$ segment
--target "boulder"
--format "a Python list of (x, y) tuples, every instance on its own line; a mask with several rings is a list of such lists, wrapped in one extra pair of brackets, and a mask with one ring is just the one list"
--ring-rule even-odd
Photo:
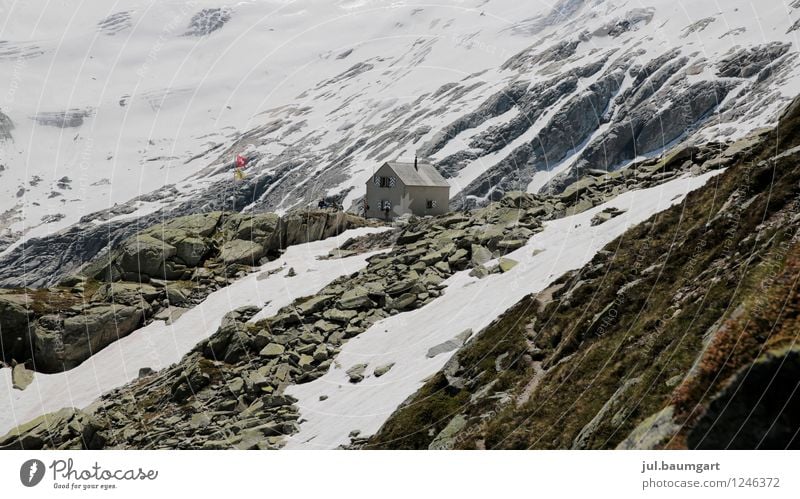
[(168, 306), (159, 311), (153, 318), (156, 320), (163, 320), (168, 326), (176, 321), (185, 313), (190, 309), (180, 307)]
[(173, 239), (171, 243), (176, 249), (176, 255), (187, 265), (191, 267), (196, 267), (201, 263), (208, 253), (210, 249), (210, 244), (203, 238), (191, 236), (187, 236)]
[(346, 324), (347, 323), (358, 315), (357, 311), (351, 310), (342, 310), (335, 308), (329, 308), (323, 313), (323, 317), (328, 320), (334, 322)]
[(467, 250), (462, 248), (458, 248), (448, 259), (447, 262), (451, 265), (459, 265), (466, 261), (469, 254)]
[(532, 208), (537, 205), (536, 199), (533, 195), (522, 191), (511, 191), (506, 193), (504, 197), (501, 199), (500, 204), (503, 206), (522, 209), (527, 209)]
[(387, 287), (385, 291), (387, 295), (392, 296), (396, 296), (407, 292), (413, 288), (417, 284), (418, 280), (414, 279), (403, 279)]
[(98, 304), (85, 307), (78, 316), (63, 318), (57, 315), (46, 315), (36, 321), (33, 331), (33, 346), (34, 366), (37, 371), (49, 373), (72, 369), (106, 346), (128, 335), (142, 324), (145, 314), (142, 307), (111, 304)]
[(264, 248), (265, 252), (275, 252), (282, 248), (281, 219), (279, 215), (272, 213), (264, 213), (262, 214), (238, 214), (232, 215), (224, 225), (224, 229), (232, 238), (254, 242), (259, 244)]
[(503, 273), (508, 272), (515, 267), (518, 263), (517, 261), (509, 258), (500, 258), (498, 261), (499, 268)]
[(368, 364), (361, 363), (353, 366), (348, 369), (346, 373), (351, 383), (358, 383), (364, 379), (364, 373)]
[(302, 212), (291, 213), (284, 216), (283, 223), (283, 229), (284, 235), (282, 243), (283, 247), (324, 239), (341, 233), (350, 228), (361, 226), (365, 223), (361, 218), (342, 212), (332, 212), (321, 210), (311, 210)]
[(258, 354), (264, 357), (271, 358), (278, 357), (283, 354), (285, 350), (285, 346), (275, 343), (270, 343), (265, 346)]
[(324, 295), (316, 295), (309, 298), (296, 306), (297, 311), (302, 315), (307, 316), (323, 311), (332, 300), (334, 296), (322, 294)]
[(173, 246), (147, 234), (141, 234), (124, 241), (120, 249), (119, 263), (123, 272), (142, 274), (152, 277), (164, 278), (165, 261), (177, 254), (177, 249)]
[(256, 265), (258, 261), (264, 254), (264, 250), (263, 246), (255, 242), (236, 239), (226, 242), (222, 247), (220, 256), (224, 263), (229, 264), (235, 264)]
[(208, 213), (199, 213), (175, 218), (163, 224), (164, 228), (204, 237), (209, 237), (215, 232), (223, 212), (210, 212)]
[(473, 277), (478, 277), (476, 278), (482, 279), (488, 276), (490, 272), (485, 266), (481, 265), (477, 265), (470, 271), (469, 275)]
[(505, 239), (498, 242), (496, 246), (499, 250), (508, 251), (512, 251), (518, 249), (522, 247), (526, 244), (527, 240), (523, 239)]
[(473, 244), (471, 247), (471, 261), (474, 266), (482, 265), (491, 260), (492, 260), (493, 256), (490, 250), (483, 246)]
[(34, 371), (27, 369), (24, 364), (17, 364), (12, 370), (12, 385), (14, 389), (23, 390), (29, 386), (33, 382), (34, 376)]
[(660, 411), (648, 417), (644, 420), (635, 428), (631, 432), (623, 441), (618, 444), (617, 449), (628, 450), (656, 449), (671, 438), (680, 429), (680, 425), (676, 424), (673, 419), (675, 408), (673, 405), (669, 405)]
[(389, 309), (404, 310), (412, 306), (416, 302), (417, 298), (416, 294), (409, 293), (405, 293), (400, 296), (394, 299), (390, 300), (387, 304), (387, 308)]
[(467, 424), (467, 420), (465, 416), (461, 414), (454, 417), (448, 424), (434, 439), (430, 444), (428, 448), (430, 450), (446, 450), (453, 449), (457, 441), (458, 433), (465, 428)]
[(374, 369), (373, 373), (375, 377), (380, 377), (384, 375), (390, 371), (395, 364), (396, 363), (393, 362), (379, 366)]
[(115, 282), (111, 283), (106, 283), (100, 286), (92, 297), (92, 302), (100, 302), (115, 303), (132, 306), (141, 305), (152, 301), (158, 297), (161, 292), (152, 285), (130, 282)]
[(467, 329), (451, 339), (430, 348), (425, 356), (428, 358), (432, 358), (440, 354), (456, 350), (465, 344), (472, 334), (473, 333), (472, 329)]
[(358, 286), (343, 293), (338, 303), (338, 308), (345, 310), (366, 309), (373, 308), (377, 305), (373, 302), (369, 296), (370, 292), (363, 286)]

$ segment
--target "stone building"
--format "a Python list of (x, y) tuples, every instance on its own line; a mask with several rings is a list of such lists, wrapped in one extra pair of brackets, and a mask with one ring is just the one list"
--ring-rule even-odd
[(408, 213), (420, 216), (444, 214), (449, 211), (449, 184), (432, 165), (415, 159), (415, 162), (388, 162), (383, 164), (367, 182), (364, 211), (367, 218), (379, 218), (389, 220)]

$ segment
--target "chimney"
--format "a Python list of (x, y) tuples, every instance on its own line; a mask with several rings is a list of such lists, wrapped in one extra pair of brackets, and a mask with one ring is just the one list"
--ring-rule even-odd
[(415, 153), (414, 166), (415, 170), (419, 171), (418, 170), (418, 161), (417, 156)]

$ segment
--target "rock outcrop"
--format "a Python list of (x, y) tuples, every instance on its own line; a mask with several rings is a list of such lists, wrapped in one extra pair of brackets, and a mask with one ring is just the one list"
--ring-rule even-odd
[(186, 308), (203, 300), (209, 293), (226, 285), (231, 277), (242, 277), (254, 266), (275, 257), (289, 244), (298, 244), (332, 236), (366, 223), (363, 219), (340, 212), (320, 210), (292, 214), (282, 217), (272, 214), (246, 214), (215, 212), (191, 215), (160, 222), (120, 242), (116, 248), (88, 263), (79, 273), (61, 278), (60, 286), (38, 290), (8, 290), (0, 293), (0, 331), (2, 335), (2, 359), (8, 362), (29, 362), (36, 371), (51, 373), (71, 369), (98, 351), (153, 320), (176, 320)]
[(58, 315), (44, 315), (37, 320), (33, 332), (33, 365), (36, 370), (42, 372), (56, 372), (68, 370), (78, 365), (106, 346), (128, 335), (143, 324), (146, 312), (142, 307), (111, 304), (95, 304), (81, 310), (81, 314), (65, 318)]

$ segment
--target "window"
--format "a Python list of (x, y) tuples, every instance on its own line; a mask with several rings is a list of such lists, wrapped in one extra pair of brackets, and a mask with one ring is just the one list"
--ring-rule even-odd
[(391, 188), (395, 186), (396, 182), (396, 178), (393, 176), (378, 176), (376, 175), (373, 180), (374, 184), (382, 188)]
[(383, 211), (391, 210), (392, 206), (390, 201), (388, 200), (381, 200), (380, 203), (380, 209)]
[(426, 204), (426, 208), (429, 209), (433, 209), (437, 207), (438, 205), (437, 201), (433, 200), (427, 200)]

